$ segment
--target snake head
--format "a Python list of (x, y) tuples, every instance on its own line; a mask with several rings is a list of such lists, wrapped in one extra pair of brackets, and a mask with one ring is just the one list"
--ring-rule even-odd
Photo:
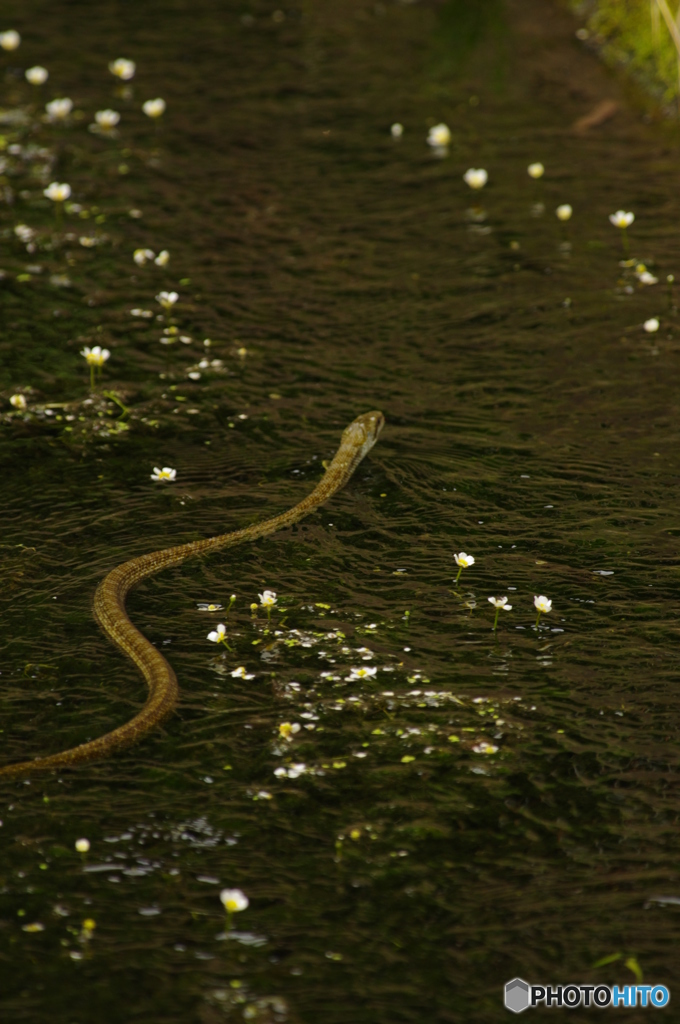
[(385, 423), (385, 419), (381, 411), (371, 411), (357, 417), (344, 431), (342, 437), (343, 445), (349, 444), (356, 448), (361, 458), (373, 447)]

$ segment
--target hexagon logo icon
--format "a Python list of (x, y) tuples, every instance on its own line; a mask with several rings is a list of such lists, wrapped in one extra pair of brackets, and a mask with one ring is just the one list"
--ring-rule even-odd
[(506, 1008), (515, 1013), (520, 1013), (530, 1006), (529, 986), (522, 978), (516, 978), (506, 983), (504, 1002)]

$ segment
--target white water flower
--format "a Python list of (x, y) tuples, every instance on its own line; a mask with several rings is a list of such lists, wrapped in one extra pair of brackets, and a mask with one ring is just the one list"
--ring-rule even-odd
[(609, 215), (609, 219), (612, 224), (620, 229), (624, 229), (630, 226), (635, 221), (635, 215), (631, 212), (625, 212), (622, 210), (618, 210), (615, 214)]
[(277, 597), (276, 592), (268, 590), (264, 590), (264, 592), (258, 594), (261, 606), (271, 609), (277, 602)]
[(130, 315), (134, 317), (139, 317), (149, 319), (153, 317), (153, 311), (139, 308), (134, 308), (130, 310)]
[(659, 330), (660, 322), (658, 318), (650, 318), (644, 322), (643, 326), (644, 330), (648, 333), (654, 333)]
[(658, 283), (658, 278), (645, 269), (638, 274), (638, 279), (642, 285), (654, 285)]
[(155, 466), (150, 478), (154, 481), (163, 481), (174, 482), (177, 474), (175, 469), (170, 467), (163, 467), (162, 469)]
[(112, 109), (107, 109), (109, 108), (95, 112), (95, 118), (96, 124), (102, 129), (109, 130), (117, 125), (120, 120), (120, 113)]
[(447, 147), (451, 140), (451, 131), (445, 123), (440, 123), (430, 128), (427, 137), (427, 142), (431, 147), (439, 149)]
[(162, 250), (154, 260), (155, 264), (160, 267), (165, 267), (169, 262), (170, 258), (170, 254), (168, 250)]
[(19, 224), (14, 227), (14, 232), (21, 242), (25, 244), (31, 242), (35, 235), (35, 230), (24, 224)]
[(220, 899), (224, 907), (228, 914), (245, 910), (249, 905), (249, 901), (246, 895), (240, 889), (223, 889), (220, 893)]
[(156, 98), (145, 102), (142, 107), (144, 113), (149, 117), (153, 119), (161, 118), (166, 109), (166, 103), (164, 99), (160, 98)]
[[(136, 264), (141, 267), (155, 258), (155, 253), (151, 250), (147, 248), (139, 248), (133, 251), (133, 259)], [(160, 299), (156, 298), (160, 301)]]
[(544, 165), (540, 162), (536, 162), (528, 165), (527, 171), (530, 177), (534, 179), (540, 179), (544, 175), (545, 171)]
[(29, 83), (38, 86), (44, 84), (47, 80), (49, 76), (49, 72), (42, 66), (37, 65), (30, 68), (25, 71), (25, 77)]
[(453, 555), (458, 568), (458, 572), (453, 584), (457, 584), (464, 568), (467, 568), (473, 565), (475, 561), (474, 557), (463, 552)]
[(464, 173), (463, 178), (472, 190), (481, 190), (486, 184), (488, 180), (488, 172), (482, 168), (470, 168)]
[(18, 32), (14, 30), (8, 30), (0, 33), (0, 47), (4, 50), (9, 52), (17, 49), (21, 42), (21, 38)]
[(492, 744), (485, 741), (483, 741), (476, 744), (471, 749), (476, 753), (484, 754), (488, 755), (496, 753), (498, 751), (498, 747)]
[(274, 775), (278, 778), (283, 778), (287, 777), (291, 779), (296, 779), (307, 771), (307, 767), (305, 763), (292, 764), (289, 768), (280, 767), (274, 770)]
[(165, 310), (169, 312), (180, 297), (177, 292), (162, 291), (157, 295), (155, 296), (156, 300)]
[(97, 238), (94, 236), (79, 236), (79, 244), (86, 248), (94, 248), (97, 244)]
[(541, 614), (548, 613), (552, 610), (552, 601), (543, 595), (539, 596), (534, 596), (534, 605), (538, 612), (535, 626), (538, 626), (540, 620)]
[(563, 204), (558, 206), (556, 210), (556, 215), (560, 221), (565, 222), (571, 219), (573, 211), (570, 204)]
[(128, 81), (134, 77), (136, 69), (136, 62), (123, 58), (119, 58), (109, 63), (109, 68), (110, 72), (123, 81)]
[(374, 677), (377, 672), (377, 668), (373, 667), (363, 666), (362, 667), (354, 668), (354, 667), (350, 669), (350, 675), (346, 677), (347, 681), (351, 681), (367, 679)]
[(49, 199), (57, 203), (65, 202), (71, 196), (71, 186), (66, 183), (51, 182), (48, 187), (43, 190), (43, 194)]
[(13, 394), (9, 399), (10, 404), (15, 408), (23, 412), (27, 407), (27, 402), (25, 396), (22, 394)]
[(90, 841), (86, 838), (80, 838), (75, 841), (75, 848), (77, 852), (81, 853), (85, 853), (89, 852), (90, 848)]
[(294, 735), (300, 732), (300, 725), (297, 723), (284, 722), (279, 725), (278, 729), (280, 737), (288, 741), (290, 741)]
[(51, 120), (62, 120), (66, 119), (73, 109), (73, 102), (69, 97), (55, 99), (46, 104), (46, 109), (48, 116)]
[(212, 631), (207, 635), (207, 639), (213, 642), (218, 643), (225, 640), (227, 633), (225, 625), (221, 623), (217, 625), (216, 629)]
[(390, 130), (391, 135), (395, 138), (399, 138), (403, 135), (404, 129), (402, 124), (397, 122), (391, 125)]
[(239, 666), (230, 673), (232, 678), (239, 678), (243, 679), (248, 680), (255, 678), (254, 674), (248, 674), (246, 670), (245, 666)]
[(86, 360), (88, 365), (101, 368), (110, 357), (110, 350), (96, 346), (90, 348), (86, 345), (80, 353)]
[(508, 604), (508, 600), (507, 596), (499, 598), (491, 596), (487, 599), (495, 607), (495, 615), (493, 627), (494, 632), (497, 627), (498, 619), (500, 610), (509, 611), (512, 609), (512, 605)]
[(198, 602), (198, 610), (201, 611), (213, 612), (217, 611), (222, 610), (224, 606), (220, 603), (212, 602)]

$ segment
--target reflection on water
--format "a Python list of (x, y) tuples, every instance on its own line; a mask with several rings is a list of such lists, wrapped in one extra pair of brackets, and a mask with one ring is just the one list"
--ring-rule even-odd
[[(636, 963), (647, 981), (675, 986), (677, 929), (676, 586), (678, 485), (675, 304), (676, 144), (625, 111), (586, 135), (568, 127), (616, 89), (573, 41), (573, 23), (535, 3), (444, 4), (242, 5), (50, 5), (34, 0), (30, 26), (17, 3), (5, 15), (25, 36), (20, 50), (3, 55), (3, 131), (32, 151), (6, 155), (2, 266), (3, 660), (3, 760), (60, 750), (116, 727), (140, 707), (144, 684), (94, 626), (89, 605), (97, 582), (119, 561), (148, 550), (232, 529), (290, 507), (315, 485), (344, 428), (359, 411), (382, 408), (389, 425), (347, 489), (296, 529), (165, 573), (137, 588), (128, 604), (132, 617), (175, 666), (184, 698), (179, 713), (143, 744), (113, 759), (59, 775), (5, 784), (2, 796), (2, 1019), (12, 1021), (289, 1021), (498, 1020), (504, 981), (630, 983)], [(70, 125), (37, 122), (38, 107), (63, 96), (75, 102)], [(60, 226), (42, 190), (52, 181), (69, 182), (74, 192)], [(610, 213), (634, 210), (628, 265)], [(241, 888), (251, 903), (227, 923), (220, 889)], [(82, 349), (110, 350), (93, 395)], [(99, 109), (120, 111), (115, 137), (86, 130)], [(425, 139), (442, 122), (452, 131), (447, 154), (435, 160)], [(138, 63), (134, 80), (118, 83), (106, 66), (121, 55)], [(50, 68), (41, 96), (21, 76), (33, 64)], [(168, 106), (156, 130), (140, 104), (161, 95)], [(488, 171), (488, 184), (474, 194), (462, 178), (469, 167)], [(267, 588), (279, 597), (271, 616), (250, 607)], [(230, 651), (206, 638), (226, 618)], [(496, 633), (490, 596), (509, 598)], [(175, 481), (152, 482), (153, 467), (176, 469)], [(536, 629), (536, 594), (553, 601)], [(475, 557), (453, 586), (461, 551)], [(561, 223), (553, 211), (567, 203), (574, 215)], [(547, 172), (536, 180), (526, 170), (539, 160)]]

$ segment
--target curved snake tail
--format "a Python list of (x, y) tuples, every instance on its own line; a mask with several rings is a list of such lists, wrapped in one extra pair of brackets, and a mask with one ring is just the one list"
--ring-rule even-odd
[(139, 668), (147, 683), (148, 695), (145, 704), (134, 718), (103, 736), (56, 754), (0, 768), (0, 778), (17, 777), (40, 771), (72, 766), (108, 756), (117, 750), (136, 742), (166, 718), (175, 708), (179, 693), (176, 675), (164, 657), (131, 622), (125, 608), (126, 596), (135, 584), (161, 570), (183, 562), (186, 558), (258, 539), (295, 523), (325, 503), (346, 484), (361, 461), (374, 445), (384, 425), (382, 412), (373, 411), (359, 416), (344, 430), (338, 450), (317, 487), (297, 505), (275, 517), (236, 531), (150, 553), (123, 563), (109, 573), (99, 585), (94, 598), (95, 617), (106, 634)]

